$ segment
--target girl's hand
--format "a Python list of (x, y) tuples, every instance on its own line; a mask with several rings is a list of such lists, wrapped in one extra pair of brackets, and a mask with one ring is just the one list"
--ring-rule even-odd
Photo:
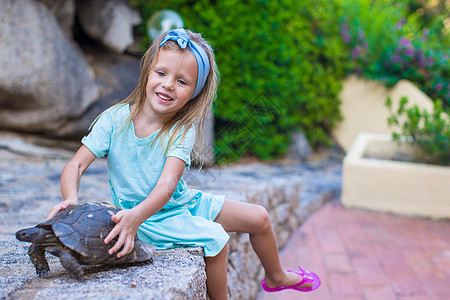
[(64, 210), (68, 208), (69, 206), (73, 206), (78, 204), (78, 202), (77, 200), (69, 199), (67, 200), (65, 200), (60, 203), (53, 206), (50, 210), (49, 214), (45, 220), (46, 221), (54, 217), (58, 213), (62, 210)]
[(123, 246), (123, 248), (117, 255), (118, 258), (128, 254), (133, 250), (134, 244), (134, 239), (138, 229), (142, 222), (140, 222), (135, 210), (131, 209), (124, 209), (115, 214), (111, 218), (116, 224), (112, 230), (104, 240), (105, 244), (109, 243), (112, 240), (117, 236), (119, 236), (118, 240), (114, 245), (109, 251), (110, 256), (117, 251)]

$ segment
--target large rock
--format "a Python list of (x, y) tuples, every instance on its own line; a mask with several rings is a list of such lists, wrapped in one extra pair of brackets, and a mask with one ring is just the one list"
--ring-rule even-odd
[(307, 160), (309, 156), (311, 156), (312, 152), (311, 148), (307, 139), (304, 133), (302, 132), (294, 132), (292, 135), (291, 140), (291, 144), (286, 155), (287, 158), (294, 160), (301, 160), (299, 161)]
[(67, 120), (79, 117), (98, 97), (99, 92), (92, 73), (80, 53), (66, 38), (60, 29), (57, 23), (44, 4), (28, 0), (0, 0), (0, 43), (1, 47), (0, 58), (0, 128), (19, 131), (36, 132), (58, 135), (59, 128), (63, 126)]
[[(198, 144), (198, 139), (194, 147), (192, 157), (193, 161), (193, 165), (199, 167), (211, 167), (215, 164), (214, 141), (214, 116), (211, 110), (210, 110), (204, 122), (203, 127), (201, 141), (202, 139), (202, 145)], [(201, 124), (198, 120), (195, 124), (196, 128)]]
[(138, 12), (130, 7), (127, 1), (123, 0), (93, 0), (91, 1), (77, 0), (77, 14), (82, 28), (92, 39), (99, 41), (112, 50), (118, 53), (122, 53), (134, 42), (133, 33), (133, 26), (137, 25), (141, 23), (141, 18)]
[(140, 71), (139, 69), (140, 59), (130, 55), (120, 55), (115, 53), (104, 51), (95, 51), (91, 49), (86, 55), (91, 58), (91, 67), (94, 71), (96, 75), (95, 80), (100, 90), (100, 94), (96, 102), (87, 109), (80, 118), (68, 120), (66, 124), (59, 131), (60, 135), (70, 139), (79, 140), (86, 135), (91, 124), (98, 115), (111, 106), (125, 99), (136, 87), (139, 79)]
[(72, 33), (75, 20), (75, 0), (36, 0), (46, 5), (48, 9), (55, 17), (61, 29), (67, 38), (70, 40), (72, 39)]

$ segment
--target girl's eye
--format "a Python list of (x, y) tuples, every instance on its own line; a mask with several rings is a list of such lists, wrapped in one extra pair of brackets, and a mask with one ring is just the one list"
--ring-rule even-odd
[(158, 76), (164, 76), (164, 72), (160, 71), (154, 71), (156, 72)]
[(186, 85), (187, 83), (183, 80), (178, 80), (178, 82), (182, 85)]

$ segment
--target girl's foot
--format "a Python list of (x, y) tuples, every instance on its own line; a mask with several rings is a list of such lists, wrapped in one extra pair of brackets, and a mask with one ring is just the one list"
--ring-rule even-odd
[(321, 281), (319, 277), (314, 272), (306, 271), (299, 267), (299, 271), (295, 270), (284, 271), (284, 273), (281, 277), (277, 277), (278, 279), (271, 278), (263, 279), (261, 283), (263, 289), (267, 292), (276, 292), (288, 289), (290, 289), (302, 292), (309, 292), (317, 289), (321, 285)]
[[(303, 279), (303, 277), (299, 274), (295, 272), (292, 272), (284, 271), (284, 276), (278, 280), (271, 279), (269, 278), (265, 278), (265, 285), (269, 288), (286, 287), (294, 286), (300, 283)], [(308, 288), (312, 287), (313, 283), (311, 282), (305, 282), (297, 287)]]

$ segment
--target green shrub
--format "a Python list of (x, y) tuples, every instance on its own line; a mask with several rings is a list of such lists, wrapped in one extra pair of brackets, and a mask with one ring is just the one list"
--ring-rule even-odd
[[(341, 31), (342, 38), (348, 47), (348, 58), (351, 63), (350, 71), (359, 73), (365, 77), (382, 81), (389, 86), (393, 86), (401, 79), (407, 79), (413, 82), (429, 96), (433, 99), (443, 99), (444, 108), (450, 108), (450, 86), (449, 82), (450, 72), (449, 56), (450, 52), (450, 38), (448, 31), (444, 31), (431, 21), (423, 22), (419, 14), (420, 10), (410, 11), (408, 1), (380, 0), (376, 1), (368, 0), (342, 1)], [(431, 28), (423, 28), (421, 24), (431, 25)]]
[(407, 108), (408, 101), (406, 97), (402, 97), (398, 109), (393, 111), (391, 98), (386, 99), (386, 105), (392, 114), (388, 119), (388, 124), (396, 129), (392, 136), (394, 140), (400, 142), (405, 141), (417, 146), (421, 151), (419, 159), (427, 162), (446, 165), (450, 165), (450, 120), (448, 115), (443, 110), (442, 105), (442, 101), (438, 99), (434, 103), (434, 109), (432, 113), (425, 110), (420, 110), (417, 105)]
[(251, 1), (225, 0), (221, 1), (189, 1), (185, 0), (171, 1), (156, 1), (135, 0), (131, 2), (139, 8), (145, 19), (158, 9), (172, 9), (180, 13), (185, 23), (185, 27), (201, 33), (214, 47), (221, 76), (221, 83), (214, 113), (216, 120), (216, 152), (219, 162), (236, 160), (243, 154), (252, 154), (264, 159), (274, 158), (285, 153), (290, 143), (290, 137), (293, 131), (303, 131), (312, 145), (317, 146), (330, 144), (329, 132), (340, 117), (338, 93), (341, 89), (341, 82), (345, 74), (345, 59), (344, 44), (339, 34), (339, 23), (336, 17), (340, 7), (333, 1), (290, 0), (282, 1), (255, 0)]

